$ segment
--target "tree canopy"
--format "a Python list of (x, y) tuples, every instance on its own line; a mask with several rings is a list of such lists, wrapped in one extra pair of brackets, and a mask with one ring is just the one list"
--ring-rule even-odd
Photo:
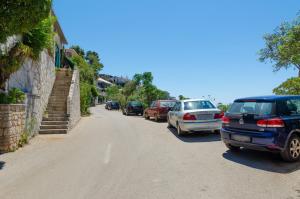
[(300, 78), (298, 77), (293, 77), (295, 78), (291, 78), (284, 82), (272, 91), (277, 95), (300, 95)]
[(269, 62), (273, 63), (274, 71), (277, 71), (283, 68), (296, 67), (299, 71), (298, 75), (300, 78), (300, 15), (297, 19), (290, 23), (285, 22), (275, 29), (273, 33), (264, 35), (265, 47), (259, 51), (259, 60), (262, 62)]

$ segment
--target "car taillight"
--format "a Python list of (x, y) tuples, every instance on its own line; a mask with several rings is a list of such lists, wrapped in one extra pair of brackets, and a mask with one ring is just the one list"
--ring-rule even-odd
[(274, 118), (272, 119), (265, 119), (257, 121), (257, 126), (265, 128), (278, 128), (286, 126), (284, 125), (284, 121), (280, 118)]
[(217, 113), (214, 115), (214, 119), (221, 119), (224, 115), (224, 113)]
[(189, 113), (187, 113), (183, 116), (183, 120), (196, 120), (196, 116)]
[(225, 124), (229, 124), (230, 122), (230, 118), (225, 116), (223, 116), (222, 119), (222, 123)]

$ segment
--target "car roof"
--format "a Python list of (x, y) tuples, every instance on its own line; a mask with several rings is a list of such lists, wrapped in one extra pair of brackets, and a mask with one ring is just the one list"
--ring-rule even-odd
[(185, 102), (198, 101), (209, 101), (211, 100), (202, 99), (204, 98), (201, 98), (197, 99), (192, 99), (180, 100), (181, 102)]
[(268, 96), (264, 96), (250, 97), (236, 99), (235, 102), (242, 101), (252, 100), (265, 101), (274, 101), (279, 100), (296, 99), (300, 99), (300, 96), (298, 95), (272, 95)]

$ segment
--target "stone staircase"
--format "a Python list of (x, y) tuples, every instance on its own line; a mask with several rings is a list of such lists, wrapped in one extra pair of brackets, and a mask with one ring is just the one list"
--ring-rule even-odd
[(69, 126), (69, 120), (67, 112), (67, 101), (69, 93), (71, 83), (72, 79), (72, 73), (68, 71), (64, 70), (61, 70), (56, 72), (56, 78), (48, 104), (46, 112), (49, 114), (44, 114), (44, 115), (40, 128), (39, 134), (65, 134), (68, 132)]

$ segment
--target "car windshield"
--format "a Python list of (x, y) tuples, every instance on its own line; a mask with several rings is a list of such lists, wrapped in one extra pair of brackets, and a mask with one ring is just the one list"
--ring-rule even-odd
[(192, 101), (184, 102), (184, 110), (190, 110), (205, 109), (215, 109), (215, 106), (209, 101), (201, 100), (199, 101)]
[(274, 103), (272, 102), (236, 102), (232, 104), (228, 112), (228, 113), (233, 114), (246, 114), (263, 115), (268, 115), (272, 114), (273, 107)]
[(177, 103), (174, 101), (161, 101), (160, 103), (160, 107), (166, 107), (170, 108), (175, 107), (173, 106)]
[(142, 106), (141, 102), (133, 101), (135, 102), (133, 102), (128, 103), (132, 106)]
[(112, 102), (110, 103), (114, 106), (118, 105), (118, 102)]

